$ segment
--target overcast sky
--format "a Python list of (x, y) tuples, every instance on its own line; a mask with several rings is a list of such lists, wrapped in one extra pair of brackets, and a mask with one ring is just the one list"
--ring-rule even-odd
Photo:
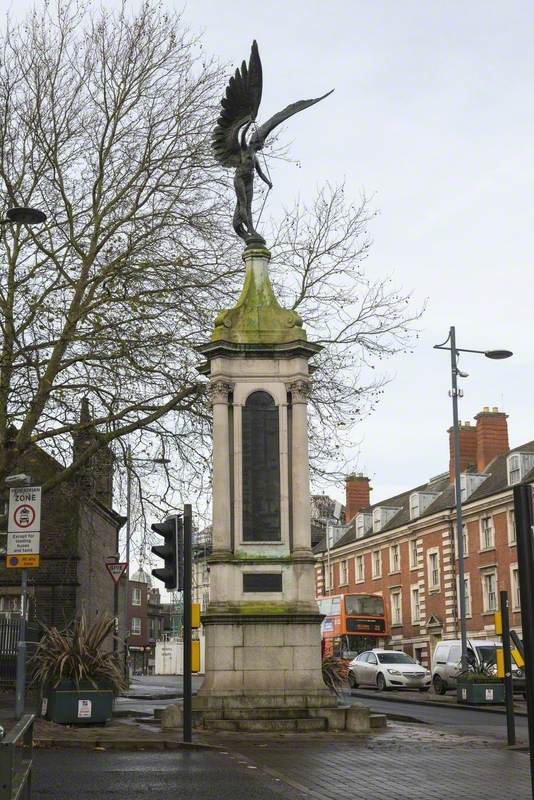
[(471, 375), (463, 384), (460, 419), (470, 419), (484, 406), (497, 406), (508, 412), (511, 446), (534, 439), (532, 412), (532, 264), (534, 250), (532, 184), (534, 172), (534, 50), (532, 46), (534, 4), (510, 0), (461, 2), (408, 0), (246, 1), (199, 0), (186, 6), (185, 16), (195, 30), (204, 30), (207, 49), (235, 67), (248, 55), (252, 38), (258, 39), (264, 72), (262, 119), (295, 99), (317, 95), (335, 86), (335, 94), (319, 106), (292, 119), (285, 129), (292, 155), (302, 161), (302, 169), (274, 162), (275, 193), (287, 204), (296, 193), (304, 197), (325, 180), (346, 181), (347, 189), (357, 197), (362, 189), (371, 194), (380, 213), (372, 226), (374, 244), (366, 266), (371, 276), (392, 273), (403, 287), (414, 291), (415, 302), (429, 301), (415, 353), (390, 360), (389, 370), (393, 378), (377, 411), (360, 425), (356, 435), (361, 442), (358, 467), (372, 478), (375, 502), (448, 469), (447, 428), (451, 425), (449, 355), (431, 348), (446, 338), (450, 324), (456, 325), (459, 346), (479, 349), (504, 348), (515, 351), (513, 360), (494, 362), (477, 355), (465, 356), (462, 367)]
[[(448, 354), (431, 348), (446, 338), (450, 324), (457, 325), (458, 346), (474, 348), (508, 348), (516, 354), (509, 361), (493, 362), (479, 356), (465, 356), (462, 367), (471, 375), (463, 384), (460, 419), (470, 419), (484, 406), (497, 406), (508, 412), (511, 446), (534, 439), (531, 409), (534, 384), (532, 365), (532, 263), (534, 250), (532, 184), (534, 172), (534, 50), (532, 43), (534, 4), (517, 0), (399, 0), (191, 0), (185, 7), (184, 16), (194, 32), (203, 32), (206, 50), (234, 68), (248, 56), (252, 39), (258, 39), (264, 72), (263, 120), (289, 102), (321, 94), (335, 86), (335, 93), (319, 106), (292, 119), (284, 134), (302, 168), (276, 161), (271, 168), (275, 185), (270, 209), (311, 194), (320, 183), (346, 181), (347, 192), (357, 197), (364, 189), (381, 213), (372, 224), (373, 248), (366, 264), (370, 277), (391, 274), (404, 289), (413, 289), (415, 304), (429, 299), (415, 353), (390, 360), (388, 367), (393, 378), (377, 411), (357, 428), (354, 466), (371, 476), (375, 502), (448, 469), (447, 429), (451, 419)], [(3, 10), (14, 5), (0, 0)], [(176, 10), (184, 5), (168, 0)]]

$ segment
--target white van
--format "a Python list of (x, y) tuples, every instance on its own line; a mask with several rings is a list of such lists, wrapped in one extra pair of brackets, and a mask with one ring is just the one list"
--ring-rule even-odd
[[(435, 693), (444, 694), (448, 690), (456, 687), (457, 678), (461, 671), (461, 640), (444, 640), (437, 645), (432, 658), (432, 683)], [(469, 663), (476, 669), (492, 667), (496, 664), (496, 648), (502, 644), (495, 640), (475, 640), (467, 639), (467, 654)]]

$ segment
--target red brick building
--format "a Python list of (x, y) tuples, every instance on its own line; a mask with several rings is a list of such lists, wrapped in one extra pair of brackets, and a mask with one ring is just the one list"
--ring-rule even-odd
[[(449, 470), (396, 496), (371, 504), (369, 479), (362, 475), (350, 475), (346, 480), (346, 527), (330, 540), (328, 548), (325, 538), (315, 547), (317, 596), (342, 593), (369, 593), (383, 596), (390, 626), (389, 646), (406, 651), (427, 666), (436, 643), (441, 639), (459, 638), (458, 603), (459, 584), (457, 570), (454, 479), (452, 430), (449, 434)], [(521, 633), (521, 625), (512, 487), (516, 483), (534, 478), (534, 441), (509, 450), (507, 416), (496, 408), (485, 408), (475, 418), (477, 424), (463, 423), (460, 429), (460, 452), (464, 530), (466, 614), (468, 637), (494, 637), (494, 611), (498, 607), (500, 590), (507, 589), (511, 602), (511, 627)]]

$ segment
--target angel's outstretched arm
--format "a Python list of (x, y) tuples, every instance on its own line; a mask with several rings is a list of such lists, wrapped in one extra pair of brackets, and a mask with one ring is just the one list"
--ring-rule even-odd
[(272, 188), (272, 183), (262, 170), (261, 167), (260, 163), (257, 157), (255, 157), (255, 161), (254, 166), (256, 171), (259, 176), (269, 187), (270, 188)]

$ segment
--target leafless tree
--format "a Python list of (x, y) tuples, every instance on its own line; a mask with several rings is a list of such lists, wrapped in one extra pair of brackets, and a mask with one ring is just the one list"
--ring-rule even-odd
[[(226, 181), (211, 157), (210, 136), (227, 73), (204, 55), (202, 43), (186, 31), (182, 18), (146, 1), (137, 12), (96, 10), (81, 0), (56, 0), (56, 5), (45, 4), (19, 25), (6, 24), (0, 44), (0, 213), (10, 206), (35, 206), (49, 216), (43, 227), (4, 226), (2, 230), (3, 268), (0, 274), (0, 482), (32, 445), (41, 446), (65, 467), (44, 486), (45, 491), (76, 474), (101, 447), (112, 446), (118, 453), (129, 442), (135, 457), (168, 456), (174, 460), (166, 475), (168, 493), (182, 481), (203, 491), (209, 442), (209, 415), (198, 374), (195, 346), (208, 338), (216, 311), (231, 304), (242, 283), (242, 264), (229, 222), (232, 204)], [(369, 248), (367, 203), (354, 206), (345, 200), (343, 188), (324, 188), (310, 208), (298, 204), (272, 232), (273, 274), (283, 304), (292, 305), (304, 318), (310, 337), (326, 347), (318, 360), (312, 432), (315, 467), (334, 469), (341, 428), (377, 400), (383, 380), (369, 380), (365, 372), (378, 360), (408, 346), (410, 323), (419, 313), (383, 279), (367, 280), (362, 264)], [(79, 416), (82, 398), (88, 398), (100, 437), (72, 460), (72, 435), (91, 426)]]

